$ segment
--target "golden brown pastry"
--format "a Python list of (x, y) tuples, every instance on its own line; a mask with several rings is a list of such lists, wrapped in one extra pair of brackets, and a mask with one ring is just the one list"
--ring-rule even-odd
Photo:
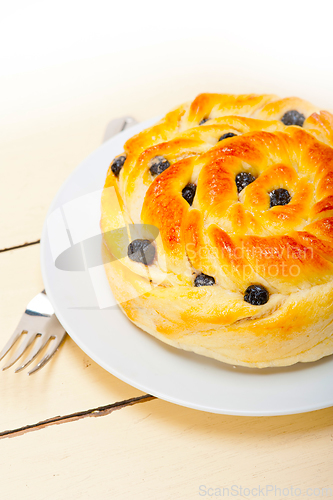
[[(297, 98), (280, 99), (273, 95), (245, 95), (201, 94), (193, 102), (185, 104), (170, 112), (157, 124), (127, 141), (123, 153), (113, 160), (108, 171), (102, 198), (101, 227), (104, 239), (103, 251), (106, 272), (114, 295), (128, 318), (144, 330), (168, 344), (233, 364), (255, 367), (283, 366), (302, 361), (314, 361), (333, 352), (333, 115)], [(125, 224), (129, 235), (120, 230)]]

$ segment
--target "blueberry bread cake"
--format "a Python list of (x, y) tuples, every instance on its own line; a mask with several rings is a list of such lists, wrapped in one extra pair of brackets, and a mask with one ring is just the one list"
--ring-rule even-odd
[[(147, 332), (170, 345), (233, 364), (254, 367), (283, 366), (316, 360), (333, 352), (333, 115), (297, 98), (279, 98), (274, 95), (247, 95), (201, 94), (192, 101), (170, 112), (158, 123), (128, 140), (123, 151), (111, 162), (102, 196), (101, 223), (105, 268), (111, 288), (121, 308), (130, 320)], [(126, 236), (119, 228), (127, 227)]]

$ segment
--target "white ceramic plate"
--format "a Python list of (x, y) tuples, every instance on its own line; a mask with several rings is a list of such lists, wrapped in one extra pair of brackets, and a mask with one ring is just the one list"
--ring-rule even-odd
[[(43, 231), (41, 246), (41, 263), (45, 288), (59, 319), (71, 337), (87, 355), (112, 374), (138, 389), (177, 404), (214, 413), (256, 416), (300, 413), (333, 406), (333, 355), (314, 363), (300, 364), (285, 368), (252, 369), (232, 366), (204, 357), (170, 347), (137, 328), (126, 318), (117, 306), (108, 305), (112, 298), (102, 266), (86, 271), (71, 272), (57, 269), (54, 258), (68, 246), (90, 236), (92, 231), (97, 234), (99, 230), (99, 200), (107, 169), (113, 157), (121, 152), (126, 139), (157, 121), (151, 120), (121, 133), (104, 144), (86, 159), (73, 173), (61, 188), (51, 206)], [(80, 197), (85, 195), (89, 197), (90, 209), (86, 209), (85, 198), (81, 198), (81, 208), (85, 222), (84, 227), (76, 231), (77, 214), (69, 208), (80, 204)], [(61, 218), (65, 213), (73, 241), (66, 242), (67, 235), (61, 228)], [(96, 284), (100, 283), (100, 290), (96, 290)]]

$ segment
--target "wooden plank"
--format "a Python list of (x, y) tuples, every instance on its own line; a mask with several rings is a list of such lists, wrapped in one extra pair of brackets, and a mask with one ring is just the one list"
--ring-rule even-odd
[[(155, 400), (116, 411), (105, 417), (89, 418), (66, 424), (53, 426), (16, 437), (1, 440), (0, 464), (2, 475), (0, 489), (4, 498), (45, 499), (74, 498), (100, 498), (150, 500), (187, 500), (201, 497), (217, 498), (208, 494), (219, 488), (265, 488), (270, 485), (277, 488), (300, 488), (305, 497), (306, 489), (332, 487), (333, 453), (331, 439), (333, 428), (333, 408), (301, 415), (261, 418), (214, 415), (176, 406), (159, 400)], [(283, 494), (279, 495), (277, 489), (277, 495), (270, 493), (268, 498), (286, 498)], [(254, 498), (244, 493), (241, 498)]]
[[(69, 336), (58, 352), (48, 365), (35, 374), (29, 377), (26, 370), (16, 374), (13, 367), (0, 373), (0, 432), (6, 430), (30, 424), (59, 415), (63, 415), (117, 402), (140, 396), (141, 392), (124, 383), (101, 368), (79, 349)], [(7, 252), (0, 253), (0, 347), (4, 345), (16, 326), (29, 300), (43, 289), (39, 263), (39, 244)], [(0, 364), (1, 369), (7, 356)]]
[(28, 136), (24, 135), (26, 124), (19, 124), (17, 138), (4, 143), (3, 138), (0, 142), (0, 173), (2, 180), (0, 190), (0, 213), (7, 215), (0, 218), (0, 249), (12, 247), (40, 239), (43, 223), (51, 201), (65, 180), (79, 163), (92, 151), (100, 145), (102, 135), (103, 123), (92, 134), (87, 128), (78, 122), (79, 116), (72, 123), (61, 126), (60, 119), (57, 124), (50, 124), (45, 128), (36, 127)]

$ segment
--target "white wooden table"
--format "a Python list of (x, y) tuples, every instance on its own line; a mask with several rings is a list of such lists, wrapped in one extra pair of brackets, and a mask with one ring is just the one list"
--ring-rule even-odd
[[(67, 338), (54, 359), (34, 376), (28, 377), (25, 371), (15, 375), (13, 368), (0, 374), (0, 499), (96, 499), (191, 499), (216, 496), (219, 488), (234, 488), (242, 498), (250, 497), (246, 489), (270, 486), (278, 488), (265, 496), (285, 499), (284, 488), (300, 488), (304, 497), (319, 496), (317, 488), (333, 487), (333, 408), (292, 416), (253, 418), (209, 414), (181, 407), (147, 396), (104, 371)], [(176, 86), (171, 73), (161, 82), (148, 63), (149, 80), (139, 71), (135, 87), (126, 83), (138, 61), (134, 50), (128, 55), (133, 69), (122, 63), (122, 55), (107, 56), (25, 74), (24, 81), (14, 76), (4, 81), (2, 110), (8, 111), (0, 116), (0, 310), (0, 346), (9, 337), (30, 298), (43, 288), (39, 259), (39, 238), (47, 209), (58, 189), (76, 165), (101, 143), (105, 127), (112, 118), (130, 114), (141, 120), (157, 115), (203, 91), (219, 90), (231, 91), (231, 83), (225, 78), (223, 89), (216, 84), (224, 78), (221, 68), (191, 81), (179, 71)], [(108, 68), (122, 69), (123, 80), (119, 82)], [(170, 45), (167, 51), (175, 56), (178, 47)], [(149, 59), (148, 51), (141, 60), (142, 65)]]

